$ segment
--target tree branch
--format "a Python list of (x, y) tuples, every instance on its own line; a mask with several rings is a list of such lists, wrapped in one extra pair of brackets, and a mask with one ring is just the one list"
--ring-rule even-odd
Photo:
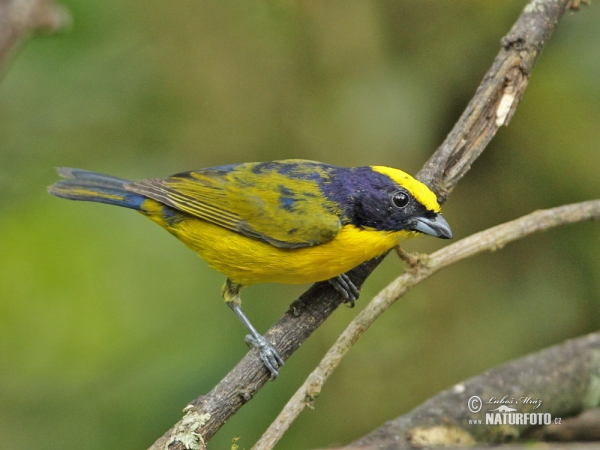
[[(600, 401), (597, 386), (600, 369), (600, 333), (593, 333), (515, 360), (457, 385), (435, 396), (407, 414), (396, 419), (351, 444), (343, 449), (367, 449), (384, 448), (392, 450), (412, 449), (416, 447), (469, 445), (475, 443), (499, 443), (518, 439), (529, 440), (536, 434), (542, 437), (547, 433), (564, 427), (553, 425), (554, 419), (559, 418), (562, 423), (578, 422), (576, 431), (570, 426), (572, 434), (568, 439), (598, 436), (598, 428), (592, 429), (585, 425), (598, 426), (598, 413), (590, 409), (599, 405)], [(500, 405), (486, 403), (493, 397), (500, 399), (506, 395), (508, 399), (527, 397), (542, 401), (538, 410), (535, 403), (517, 402), (513, 406), (521, 413), (545, 413), (551, 415), (552, 423), (544, 428), (532, 424), (486, 425), (485, 413)], [(483, 402), (481, 411), (474, 413), (469, 411), (469, 398), (477, 395)], [(589, 409), (592, 414), (582, 414), (579, 419), (568, 421), (564, 419)], [(470, 420), (482, 420), (474, 425)]]
[(57, 5), (51, 0), (0, 0), (0, 69), (4, 67), (9, 56), (20, 41), (31, 33), (36, 31), (51, 32), (55, 32), (70, 23), (70, 16), (66, 9)]
[(528, 3), (508, 34), (501, 40), (502, 48), (477, 90), (475, 95), (446, 139), (420, 171), (416, 177), (435, 190), (442, 203), (458, 182), (467, 172), (477, 157), (481, 154), (500, 126), (507, 125), (514, 114), (526, 87), (533, 67), (543, 48), (548, 41), (556, 24), (570, 5), (568, 0), (533, 0)]
[[(339, 364), (349, 349), (386, 309), (417, 284), (443, 268), (469, 257), (485, 251), (494, 251), (509, 243), (535, 233), (563, 225), (589, 220), (600, 219), (600, 199), (534, 212), (520, 218), (472, 235), (429, 255), (391, 283), (376, 296), (351, 322), (327, 353), (316, 368), (288, 402), (282, 411), (251, 450), (264, 450), (273, 448), (302, 410), (311, 404), (320, 393), (325, 382)], [(444, 420), (452, 416), (451, 412), (456, 414), (459, 410), (445, 411)], [(440, 420), (437, 425), (442, 426), (445, 422)], [(559, 413), (567, 415), (564, 410)]]
[[(437, 193), (440, 203), (444, 202), (454, 186), (468, 170), (501, 125), (505, 125), (513, 114), (526, 86), (530, 71), (559, 19), (567, 6), (568, 0), (532, 0), (526, 7), (508, 35), (502, 41), (503, 47), (459, 121), (442, 145), (419, 172), (418, 177)], [(256, 350), (251, 350), (221, 382), (207, 394), (191, 402), (185, 409), (185, 416), (151, 446), (151, 450), (166, 449), (173, 450), (200, 449), (240, 407), (252, 398), (270, 377), (261, 361)], [(328, 283), (317, 283), (291, 305), (290, 309), (265, 335), (285, 361), (304, 341), (344, 300)], [(385, 255), (363, 264), (349, 273), (351, 279), (359, 288)]]

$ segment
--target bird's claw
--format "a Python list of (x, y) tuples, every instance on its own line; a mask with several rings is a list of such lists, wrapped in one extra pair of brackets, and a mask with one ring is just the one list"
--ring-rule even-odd
[(248, 334), (245, 338), (247, 345), (252, 348), (256, 348), (259, 352), (260, 357), (270, 373), (270, 380), (274, 380), (278, 375), (278, 369), (284, 365), (284, 361), (274, 348), (264, 337), (259, 335), (256, 337)]
[(348, 275), (344, 273), (336, 277), (329, 280), (329, 282), (345, 299), (345, 303), (349, 303), (349, 307), (354, 307), (355, 303), (358, 298), (360, 294), (359, 290), (354, 284), (348, 276)]
[(423, 261), (426, 257), (426, 255), (417, 253), (411, 253), (407, 252), (398, 245), (395, 247), (395, 251), (402, 260), (410, 266), (410, 268), (414, 270), (417, 266), (421, 265)]

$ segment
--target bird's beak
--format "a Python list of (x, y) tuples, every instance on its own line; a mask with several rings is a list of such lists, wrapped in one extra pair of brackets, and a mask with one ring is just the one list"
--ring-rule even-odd
[(415, 219), (412, 229), (416, 231), (436, 237), (446, 239), (452, 238), (452, 232), (448, 223), (441, 215), (437, 214), (434, 218), (419, 217)]

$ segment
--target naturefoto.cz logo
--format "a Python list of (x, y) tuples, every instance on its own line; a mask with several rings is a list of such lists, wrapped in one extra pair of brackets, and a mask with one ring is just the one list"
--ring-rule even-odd
[(469, 424), (504, 425), (538, 425), (561, 424), (561, 418), (552, 418), (551, 413), (535, 412), (520, 413), (518, 408), (512, 406), (523, 405), (535, 411), (542, 405), (542, 400), (525, 396), (517, 398), (505, 396), (501, 398), (491, 397), (484, 402), (479, 396), (472, 396), (468, 401), (468, 409), (473, 413), (479, 413), (483, 408), (485, 404), (487, 407), (496, 406), (494, 409), (486, 409), (485, 414), (485, 420), (479, 419), (469, 419)]

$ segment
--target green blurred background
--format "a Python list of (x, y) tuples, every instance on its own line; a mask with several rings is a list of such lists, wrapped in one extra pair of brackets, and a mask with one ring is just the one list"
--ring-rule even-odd
[[(14, 449), (145, 449), (178, 419), (186, 402), (209, 390), (246, 353), (243, 328), (219, 298), (223, 278), (176, 240), (137, 213), (104, 205), (69, 202), (48, 196), (46, 186), (57, 179), (54, 166), (79, 167), (134, 179), (235, 162), (295, 158), (315, 159), (341, 165), (390, 165), (415, 174), (452, 127), (499, 50), (499, 42), (522, 10), (525, 1), (452, 2), (364, 1), (219, 1), (63, 0), (74, 17), (71, 29), (59, 35), (32, 38), (14, 57), (0, 84), (0, 438)], [(586, 223), (530, 237), (495, 253), (478, 256), (435, 275), (403, 298), (361, 339), (326, 386), (313, 411), (303, 413), (278, 448), (301, 449), (349, 442), (467, 377), (527, 353), (597, 329), (600, 323), (600, 224)], [(443, 207), (457, 239), (540, 208), (597, 198), (600, 191), (600, 9), (597, 3), (564, 17), (538, 63), (522, 102), (509, 127), (501, 131)], [(269, 384), (224, 427), (210, 447), (227, 449), (233, 437), (241, 435), (240, 446), (249, 449), (345, 326), (374, 294), (400, 272), (403, 264), (392, 254), (368, 281), (356, 310), (340, 308), (285, 365), (277, 382)], [(246, 311), (261, 331), (267, 329), (306, 287), (263, 285), (244, 291)], [(432, 251), (447, 242), (424, 238), (406, 245), (409, 250)]]

